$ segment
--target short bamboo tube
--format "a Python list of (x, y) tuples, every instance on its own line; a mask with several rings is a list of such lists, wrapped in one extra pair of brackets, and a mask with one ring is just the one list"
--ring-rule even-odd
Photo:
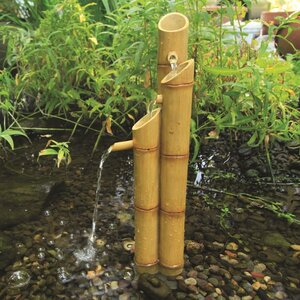
[(161, 109), (157, 109), (146, 115), (135, 124), (132, 129), (133, 133), (134, 163), (134, 194), (135, 216), (135, 261), (138, 273), (156, 273), (158, 270), (158, 250), (159, 218), (158, 214), (159, 200), (159, 154), (161, 113)]
[(188, 54), (188, 32), (189, 22), (186, 16), (182, 14), (178, 13), (169, 13), (161, 18), (158, 24), (159, 37), (158, 54), (158, 93), (161, 93), (161, 81), (171, 70), (170, 61), (169, 63), (168, 57), (171, 52), (175, 52), (178, 58), (177, 64), (179, 64), (187, 60)]
[(170, 72), (161, 82), (161, 86), (163, 98), (162, 105), (161, 150), (160, 199), (160, 235), (159, 248), (160, 272), (168, 276), (176, 276), (182, 272), (184, 261), (184, 227), (186, 200), (186, 192), (188, 161), (189, 154), (190, 124), (192, 100), (192, 92), (194, 77), (194, 60), (189, 60), (179, 65), (176, 70)]

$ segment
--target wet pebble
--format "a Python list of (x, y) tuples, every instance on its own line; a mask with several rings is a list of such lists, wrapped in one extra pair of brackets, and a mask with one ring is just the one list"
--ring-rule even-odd
[(236, 243), (232, 242), (228, 243), (226, 246), (226, 250), (233, 251), (239, 250), (238, 249), (238, 245)]
[(191, 277), (187, 278), (184, 280), (185, 284), (189, 286), (190, 285), (195, 285), (193, 286), (197, 285), (197, 280), (195, 278)]
[(197, 278), (198, 272), (196, 270), (192, 270), (187, 273), (187, 277)]
[(206, 292), (210, 292), (208, 293), (214, 292), (215, 289), (212, 284), (206, 281), (207, 280), (198, 279), (197, 282), (200, 289)]
[(201, 253), (203, 251), (204, 247), (203, 243), (200, 243), (190, 240), (186, 242), (186, 251), (189, 255), (193, 255)]
[(212, 284), (213, 286), (218, 287), (219, 286), (219, 282), (218, 279), (217, 279), (213, 277), (212, 277), (208, 279), (208, 282)]
[(277, 299), (284, 300), (282, 299), (287, 299), (287, 297), (288, 297), (286, 293), (282, 291), (277, 291), (275, 294), (275, 298)]

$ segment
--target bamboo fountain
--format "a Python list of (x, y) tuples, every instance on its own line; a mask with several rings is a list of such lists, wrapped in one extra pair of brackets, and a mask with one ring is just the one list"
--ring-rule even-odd
[(149, 113), (139, 120), (132, 128), (133, 137), (131, 141), (115, 143), (112, 147), (112, 151), (120, 151), (134, 148), (134, 178), (135, 186), (134, 190), (135, 220), (135, 260), (137, 271), (141, 273), (155, 273), (159, 271), (164, 275), (175, 276), (181, 273), (184, 265), (184, 232), (186, 197), (186, 191), (189, 151), (189, 140), (192, 99), (192, 92), (194, 77), (194, 60), (187, 60), (188, 27), (189, 23), (187, 18), (179, 13), (170, 13), (161, 18), (158, 25), (159, 33), (158, 66), (158, 90), (160, 94), (156, 102), (162, 106)]

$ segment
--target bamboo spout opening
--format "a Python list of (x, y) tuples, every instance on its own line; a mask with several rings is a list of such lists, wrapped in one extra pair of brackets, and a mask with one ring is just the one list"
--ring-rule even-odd
[(112, 153), (113, 152), (120, 151), (129, 150), (133, 148), (133, 140), (129, 140), (129, 141), (118, 142), (114, 143), (110, 148)]
[(160, 109), (156, 109), (154, 110), (143, 117), (136, 123), (134, 125), (132, 128), (133, 131), (137, 131), (141, 129), (146, 126), (150, 126), (149, 125), (151, 122), (151, 120), (157, 118), (158, 115), (160, 111)]
[(160, 134), (159, 136), (160, 128), (160, 122), (161, 108), (157, 108), (140, 119), (132, 128), (134, 149), (147, 150), (153, 149), (157, 149), (159, 145), (160, 141), (159, 142)]
[[(192, 59), (189, 60), (182, 63), (174, 70), (169, 73), (162, 79), (161, 84), (177, 84), (180, 82), (176, 83), (171, 81), (178, 79), (176, 78), (181, 78), (184, 73), (188, 72), (189, 67), (191, 71), (194, 72), (194, 60)], [(190, 76), (192, 75), (191, 73)], [(186, 83), (188, 82), (183, 82)]]
[(160, 19), (158, 26), (159, 30), (167, 32), (176, 32), (184, 30), (189, 26), (189, 22), (187, 17), (179, 13), (169, 13)]

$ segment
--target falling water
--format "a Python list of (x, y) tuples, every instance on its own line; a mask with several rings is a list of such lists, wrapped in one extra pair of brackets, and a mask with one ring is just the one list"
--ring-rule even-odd
[(154, 108), (155, 108), (156, 100), (152, 100), (149, 104), (148, 108), (147, 113), (150, 113), (150, 117), (152, 117)]
[(95, 200), (92, 223), (92, 229), (90, 235), (89, 235), (87, 244), (84, 248), (74, 252), (75, 257), (80, 261), (91, 261), (95, 258), (96, 250), (94, 247), (94, 243), (96, 239), (96, 229), (98, 214), (98, 207), (100, 203), (101, 180), (103, 166), (111, 151), (112, 151), (112, 147), (109, 147), (102, 155), (98, 169), (97, 180), (97, 184)]
[(172, 71), (176, 71), (177, 67), (177, 57), (173, 55), (171, 55), (169, 59), (169, 61), (171, 68)]
[(171, 67), (172, 71), (176, 71), (177, 67), (177, 62), (170, 62)]

